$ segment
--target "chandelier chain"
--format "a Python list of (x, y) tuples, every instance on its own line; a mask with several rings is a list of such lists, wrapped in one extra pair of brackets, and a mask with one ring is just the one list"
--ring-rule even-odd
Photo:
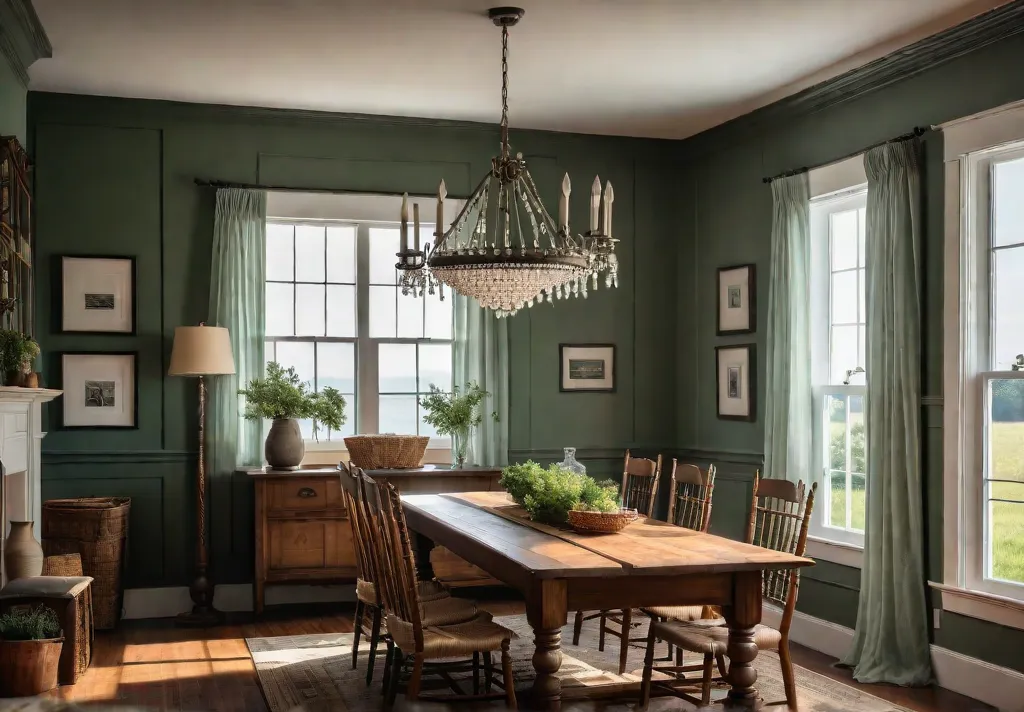
[(501, 118), (502, 140), (502, 149), (505, 156), (509, 155), (508, 138), (508, 38), (509, 34), (507, 25), (502, 25), (502, 62), (501, 66), (502, 80), (502, 114)]

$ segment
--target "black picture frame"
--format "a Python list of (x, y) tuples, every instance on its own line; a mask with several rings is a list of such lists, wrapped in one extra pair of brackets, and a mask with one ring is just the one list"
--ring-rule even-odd
[[(54, 270), (58, 277), (54, 282), (54, 295), (53, 308), (55, 325), (54, 332), (62, 334), (91, 335), (122, 336), (136, 336), (138, 328), (137, 323), (138, 302), (137, 297), (137, 261), (135, 256), (129, 255), (74, 254), (63, 254), (54, 256)], [(66, 259), (89, 260), (111, 260), (128, 262), (130, 266), (131, 320), (131, 330), (89, 330), (69, 329), (65, 328), (64, 298), (65, 294), (66, 264)]]
[[(65, 396), (57, 401), (60, 405), (55, 424), (58, 430), (76, 431), (83, 430), (113, 430), (118, 431), (139, 429), (139, 376), (138, 371), (139, 351), (62, 351), (54, 354), (58, 367), (56, 371), (59, 375), (58, 389), (65, 391)], [(132, 358), (133, 382), (131, 388), (133, 403), (133, 421), (131, 425), (66, 425), (66, 412), (67, 386), (64, 369), (64, 361), (66, 356), (128, 356)]]
[[(564, 393), (615, 393), (617, 388), (617, 360), (616, 345), (611, 343), (559, 343), (559, 392)], [(611, 350), (611, 387), (606, 386), (591, 388), (565, 388), (565, 353), (566, 348), (605, 348)]]
[[(756, 279), (756, 264), (751, 263), (726, 266), (718, 268), (716, 286), (716, 335), (721, 336), (738, 335), (756, 332), (756, 290), (757, 286)], [(721, 321), (722, 309), (722, 294), (723, 290), (722, 279), (722, 274), (739, 269), (747, 269), (747, 281), (746, 286), (748, 297), (748, 327), (739, 329), (724, 329)]]
[[(715, 378), (716, 400), (716, 412), (718, 419), (723, 420), (745, 422), (756, 422), (757, 410), (757, 378), (756, 343), (745, 343), (715, 346)], [(747, 350), (748, 376), (747, 380), (748, 386), (748, 412), (744, 415), (722, 414), (722, 391), (719, 376), (721, 365), (721, 352), (729, 350)]]

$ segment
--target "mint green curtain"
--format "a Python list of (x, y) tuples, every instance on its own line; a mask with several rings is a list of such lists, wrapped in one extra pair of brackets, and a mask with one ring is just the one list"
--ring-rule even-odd
[(812, 415), (810, 323), (809, 314), (810, 267), (810, 195), (808, 174), (804, 173), (774, 180), (772, 184), (773, 214), (767, 319), (765, 439), (765, 473), (767, 477), (809, 481), (813, 479), (811, 467), (813, 419)]
[(240, 466), (262, 465), (262, 424), (242, 419), (243, 406), (237, 390), (251, 379), (262, 375), (264, 367), (265, 297), (266, 192), (243, 189), (222, 189), (217, 191), (212, 256), (211, 283), (209, 301), (209, 319), (212, 325), (225, 327), (229, 330), (237, 375), (210, 377), (207, 436), (208, 460), (211, 477), (229, 476)]
[(923, 527), (919, 424), (920, 356), (920, 250), (922, 223), (920, 144), (917, 139), (887, 144), (868, 151), (864, 158), (868, 182), (866, 241), (866, 366), (867, 496), (864, 558), (855, 638), (844, 663), (854, 667), (854, 679), (866, 683), (886, 682), (902, 685), (926, 685), (932, 681), (923, 560)]
[[(449, 293), (454, 300), (454, 314), (455, 334), (453, 360), (454, 364), (454, 384), (462, 388), (468, 383), (475, 382), (491, 394), (484, 404), (484, 420), (471, 437), (468, 457), (468, 463), (485, 466), (503, 466), (508, 464), (509, 392), (508, 318), (498, 319), (493, 310), (482, 308), (475, 299)], [(490, 416), (493, 411), (498, 414), (497, 422)]]

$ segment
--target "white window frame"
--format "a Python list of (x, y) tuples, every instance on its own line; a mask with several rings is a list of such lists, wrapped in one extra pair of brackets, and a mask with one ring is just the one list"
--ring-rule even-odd
[(941, 595), (943, 609), (1024, 630), (1024, 587), (984, 578), (986, 547), (984, 510), (986, 498), (978, 483), (988, 470), (982, 440), (986, 435), (987, 385), (992, 378), (1024, 378), (1020, 372), (987, 370), (991, 345), (989, 272), (990, 166), (994, 158), (1024, 154), (1024, 101), (943, 125), (945, 162), (944, 335), (944, 442), (943, 581), (930, 583)]
[[(399, 228), (399, 223), (394, 218), (400, 212), (401, 196), (270, 192), (268, 196), (268, 212), (267, 223), (310, 224), (321, 226), (347, 226), (356, 228), (356, 337), (280, 337), (268, 335), (266, 341), (343, 342), (355, 344), (355, 403), (347, 404), (347, 417), (355, 420), (355, 432), (365, 434), (378, 433), (379, 414), (378, 349), (380, 344), (449, 344), (455, 345), (454, 322), (450, 339), (389, 337), (369, 337), (369, 261), (371, 228)], [(305, 443), (306, 453), (303, 465), (332, 464), (348, 456), (344, 442), (308, 439)], [(424, 462), (442, 464), (450, 462), (450, 437), (430, 437)], [(464, 200), (445, 200), (445, 216), (454, 217), (461, 208)], [(432, 208), (425, 214), (433, 221), (437, 197), (420, 197), (419, 202)], [(421, 239), (433, 241), (432, 235), (421, 231)], [(452, 294), (446, 294), (446, 299), (453, 299)], [(413, 227), (410, 223), (410, 241)]]
[[(830, 510), (831, 483), (826, 472), (827, 445), (824, 406), (826, 397), (858, 395), (866, 399), (865, 384), (843, 385), (831, 383), (830, 333), (831, 329), (831, 258), (830, 215), (863, 207), (866, 201), (866, 179), (864, 175), (862, 155), (810, 172), (812, 190), (829, 190), (812, 199), (810, 265), (812, 299), (810, 305), (812, 385), (814, 424), (812, 465), (815, 479), (819, 484), (819, 499), (809, 530), (808, 553), (812, 557), (859, 568), (862, 564), (864, 534), (855, 530), (827, 526), (825, 517)], [(863, 381), (864, 375), (858, 374), (855, 378)], [(850, 364), (852, 368), (864, 364)]]

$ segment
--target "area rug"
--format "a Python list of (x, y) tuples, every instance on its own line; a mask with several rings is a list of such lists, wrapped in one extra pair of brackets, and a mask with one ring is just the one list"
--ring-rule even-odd
[[(380, 685), (384, 658), (378, 658), (372, 687), (365, 686), (366, 654), (360, 653), (357, 671), (351, 668), (352, 634), (331, 634), (246, 639), (270, 712), (306, 711), (310, 712), (375, 710), (381, 707)], [(642, 643), (632, 643), (628, 654), (626, 675), (618, 676), (618, 639), (609, 637), (604, 653), (599, 652), (596, 621), (584, 625), (579, 646), (573, 646), (571, 623), (562, 630), (563, 660), (559, 673), (564, 691), (597, 685), (640, 681), (645, 650)], [(910, 712), (903, 708), (797, 666), (796, 671), (800, 712)], [(517, 688), (528, 687), (533, 677), (532, 659), (532, 631), (523, 615), (494, 618), (498, 622), (516, 632), (519, 637), (512, 645), (513, 669)], [(784, 699), (783, 684), (777, 654), (762, 652), (756, 660), (759, 693), (768, 701)], [(567, 701), (563, 705), (563, 710), (636, 710), (636, 703)], [(651, 711), (688, 709), (686, 703), (674, 698), (652, 699)], [(449, 705), (422, 702), (405, 707), (400, 699), (396, 709), (447, 710)], [(498, 702), (490, 704), (459, 705), (458, 709), (498, 709), (504, 706)], [(645, 634), (645, 622), (633, 637)], [(369, 651), (362, 640), (359, 649)]]

